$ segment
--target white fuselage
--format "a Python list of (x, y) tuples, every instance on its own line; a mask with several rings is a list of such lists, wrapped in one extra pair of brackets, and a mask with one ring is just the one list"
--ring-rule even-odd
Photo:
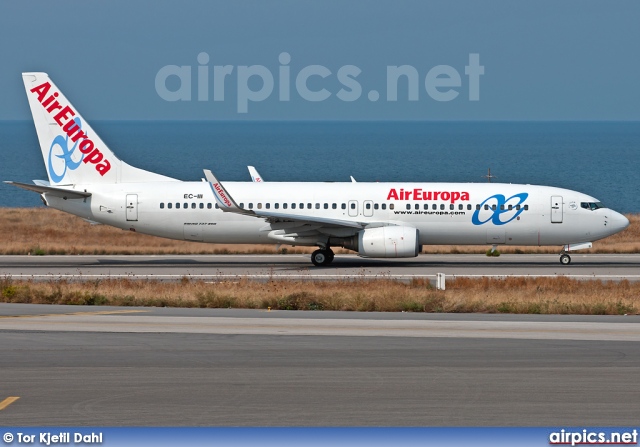
[[(597, 200), (582, 193), (560, 188), (530, 185), (483, 183), (281, 183), (225, 182), (224, 186), (242, 208), (269, 211), (300, 216), (321, 217), (361, 223), (365, 226), (398, 225), (418, 228), (420, 244), (565, 245), (598, 240), (620, 231), (628, 225), (628, 219), (609, 208), (592, 208)], [(305, 225), (293, 222), (268, 222), (261, 218), (225, 212), (218, 208), (209, 182), (165, 182), (101, 184), (87, 185), (93, 196), (83, 200), (44, 196), (50, 206), (95, 221), (127, 230), (169, 238), (218, 243), (289, 243), (293, 245), (317, 245), (328, 237), (349, 237), (359, 230), (352, 228)], [(288, 241), (284, 235), (292, 227), (297, 238)], [(84, 185), (75, 185), (74, 190), (83, 191)]]

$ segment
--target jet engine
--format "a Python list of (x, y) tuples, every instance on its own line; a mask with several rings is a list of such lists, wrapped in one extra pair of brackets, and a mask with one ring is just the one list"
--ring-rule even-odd
[(383, 226), (385, 227), (370, 228), (359, 231), (357, 235), (341, 241), (343, 247), (358, 252), (360, 256), (375, 258), (392, 258), (417, 257), (421, 249), (419, 242), (419, 232), (416, 228), (404, 226)]

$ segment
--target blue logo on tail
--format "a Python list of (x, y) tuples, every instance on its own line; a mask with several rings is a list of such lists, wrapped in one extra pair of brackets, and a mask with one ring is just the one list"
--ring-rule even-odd
[[(73, 155), (77, 148), (79, 142), (76, 142), (70, 150), (69, 147), (69, 136), (58, 135), (53, 141), (50, 149), (48, 161), (48, 169), (51, 180), (55, 183), (59, 183), (65, 176), (68, 170), (74, 170), (78, 168), (83, 160), (85, 154), (81, 154), (80, 158), (77, 161), (73, 159)], [(54, 170), (52, 159), (53, 156), (64, 161), (64, 168), (61, 174), (59, 174)], [(75, 118), (74, 121), (79, 130), (81, 127), (81, 122), (79, 118)], [(58, 154), (54, 154), (54, 149), (56, 146), (60, 148), (55, 152), (62, 152)]]

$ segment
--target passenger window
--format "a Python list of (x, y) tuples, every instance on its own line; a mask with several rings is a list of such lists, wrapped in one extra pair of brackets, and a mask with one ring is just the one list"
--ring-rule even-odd
[(199, 205), (200, 210), (201, 209), (204, 209), (204, 203), (201, 202)]
[(437, 204), (433, 204), (432, 206), (432, 210), (437, 210)]
[(332, 204), (332, 209), (337, 209), (337, 204), (335, 203)]
[(366, 203), (365, 206), (366, 209), (369, 210), (371, 209), (371, 205), (370, 203)]
[(389, 205), (389, 209), (392, 210), (394, 210), (394, 204), (393, 203)]
[(328, 209), (329, 208), (328, 203), (324, 203), (324, 209)]
[(509, 205), (508, 210), (512, 210), (513, 209), (513, 205)]
[(482, 207), (478, 204), (476, 204), (476, 210), (480, 210), (481, 208)]
[(458, 209), (461, 210), (463, 210), (464, 209), (464, 205), (460, 204), (459, 205)]
[(524, 209), (525, 211), (529, 209), (529, 206), (528, 205), (524, 205)]
[(184, 209), (187, 209), (188, 207), (188, 203), (184, 203), (183, 206)]
[(454, 210), (454, 205), (452, 204), (450, 204), (450, 210)]
[[(300, 203), (299, 206), (300, 209), (304, 209), (304, 203)], [(309, 203), (309, 208), (311, 208), (311, 207)]]
[(168, 203), (167, 206), (168, 209), (171, 209), (172, 207), (172, 203)]
[(215, 209), (219, 209), (219, 206), (217, 202), (215, 205)]
[(505, 210), (505, 206), (504, 205), (500, 205), (500, 210)]
[(279, 203), (275, 203), (274, 206), (275, 209), (279, 209)]
[(160, 209), (164, 209), (164, 203), (160, 203)]
[(441, 204), (440, 207), (441, 210), (444, 210), (445, 209), (445, 205), (443, 204)]
[(248, 206), (249, 209), (253, 209), (253, 203), (249, 203)]
[(378, 210), (379, 208), (379, 204), (375, 203), (377, 204), (374, 204), (374, 210)]
[(258, 203), (257, 206), (258, 209), (262, 209), (262, 203)]
[(288, 205), (287, 203), (283, 203), (283, 209), (287, 209)]
[(270, 203), (265, 203), (265, 207), (266, 209), (270, 209)]
[(351, 210), (356, 209), (356, 205), (355, 203), (351, 203), (350, 206), (350, 208), (353, 209)]
[(307, 209), (312, 209), (312, 204), (311, 203), (307, 203)]
[(240, 203), (239, 206), (241, 209), (244, 209), (244, 203)]
[(294, 203), (291, 204), (291, 209), (296, 209), (296, 204)]
[(406, 209), (409, 210), (411, 209), (411, 205), (410, 204), (406, 204)]
[(320, 209), (320, 203), (316, 203), (315, 206), (316, 209)]
[(192, 209), (196, 209), (196, 203), (192, 203), (191, 206)]
[(467, 204), (467, 210), (471, 210), (472, 209), (472, 205), (471, 204)]
[(520, 205), (516, 205), (516, 210), (520, 210), (521, 208), (521, 206)]
[(207, 209), (211, 209), (212, 208), (212, 204), (211, 203), (207, 203)]
[(344, 203), (341, 204), (341, 209), (345, 210), (346, 208), (346, 204)]
[(382, 210), (386, 210), (386, 204), (382, 204), (381, 206)]
[(175, 206), (176, 204), (175, 208), (178, 209), (180, 208), (180, 203), (176, 203)]
[(489, 205), (487, 204), (485, 204), (484, 207), (485, 210), (488, 210), (489, 209)]
[(495, 204), (491, 206), (491, 209), (495, 211), (497, 208), (497, 207)]

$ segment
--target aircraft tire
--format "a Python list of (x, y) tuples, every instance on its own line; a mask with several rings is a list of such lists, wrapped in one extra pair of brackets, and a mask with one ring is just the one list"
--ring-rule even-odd
[(560, 257), (560, 263), (563, 265), (569, 265), (571, 262), (571, 257), (567, 254), (562, 254)]
[(328, 264), (329, 257), (326, 251), (318, 249), (312, 253), (311, 258), (312, 263), (316, 266), (323, 266)]
[(327, 264), (329, 264), (333, 262), (335, 256), (334, 252), (330, 249), (328, 249), (326, 250), (328, 258)]
[(322, 250), (324, 249), (318, 249), (312, 253), (311, 258), (312, 263), (316, 266), (325, 266), (329, 264), (333, 261), (334, 257), (334, 252), (330, 249)]

